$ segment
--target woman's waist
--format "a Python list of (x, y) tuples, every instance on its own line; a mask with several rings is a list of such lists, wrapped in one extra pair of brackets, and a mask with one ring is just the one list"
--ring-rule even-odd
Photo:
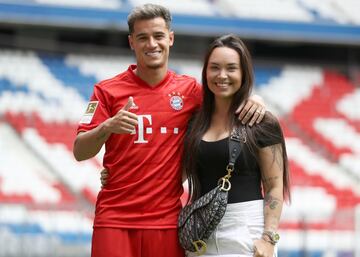
[(255, 214), (263, 214), (264, 206), (264, 202), (263, 198), (258, 200), (254, 200), (241, 202), (231, 203), (227, 204), (226, 210), (226, 214), (227, 213), (231, 215), (235, 214), (239, 215), (244, 214), (244, 215)]

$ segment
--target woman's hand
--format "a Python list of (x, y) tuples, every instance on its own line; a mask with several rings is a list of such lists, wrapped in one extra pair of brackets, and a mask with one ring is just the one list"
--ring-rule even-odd
[(254, 241), (254, 257), (273, 257), (274, 251), (274, 244), (273, 246), (270, 242), (266, 241), (262, 238)]

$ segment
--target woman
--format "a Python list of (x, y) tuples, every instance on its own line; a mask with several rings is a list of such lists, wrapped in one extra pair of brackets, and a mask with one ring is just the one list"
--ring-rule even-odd
[[(235, 170), (232, 175), (227, 208), (225, 215), (216, 229), (207, 242), (207, 250), (203, 256), (262, 256), (267, 257), (276, 256), (276, 244), (279, 239), (277, 232), (284, 199), (290, 199), (289, 181), (286, 150), (284, 139), (279, 123), (273, 115), (267, 112), (262, 122), (250, 127), (246, 125), (246, 143), (242, 145), (242, 152), (235, 165)], [(194, 118), (185, 140), (183, 165), (189, 183), (190, 201), (195, 200), (208, 192), (216, 186), (219, 179), (225, 175), (225, 168), (228, 163), (228, 139), (233, 128), (242, 126), (234, 113), (238, 105), (250, 96), (253, 84), (253, 69), (250, 55), (244, 43), (237, 37), (233, 35), (225, 35), (215, 40), (211, 45), (206, 55), (202, 73), (203, 91), (203, 103), (201, 108)], [(196, 254), (188, 252), (188, 257)]]

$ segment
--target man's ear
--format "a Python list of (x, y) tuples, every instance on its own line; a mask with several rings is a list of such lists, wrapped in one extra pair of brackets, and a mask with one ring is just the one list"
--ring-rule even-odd
[(169, 46), (173, 46), (174, 42), (174, 32), (172, 31), (170, 31), (169, 36), (169, 41), (170, 39)]
[(133, 45), (133, 41), (131, 33), (129, 36), (128, 34), (128, 40), (131, 50), (134, 50)]

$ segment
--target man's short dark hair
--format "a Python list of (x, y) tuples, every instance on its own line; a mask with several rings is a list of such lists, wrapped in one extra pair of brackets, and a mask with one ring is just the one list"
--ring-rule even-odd
[(146, 20), (153, 19), (159, 17), (163, 18), (165, 22), (168, 29), (170, 30), (171, 24), (172, 19), (170, 11), (165, 7), (160, 5), (152, 4), (145, 4), (134, 8), (128, 16), (128, 21), (127, 19), (128, 24), (129, 32), (131, 35), (134, 31), (134, 23), (138, 20)]

